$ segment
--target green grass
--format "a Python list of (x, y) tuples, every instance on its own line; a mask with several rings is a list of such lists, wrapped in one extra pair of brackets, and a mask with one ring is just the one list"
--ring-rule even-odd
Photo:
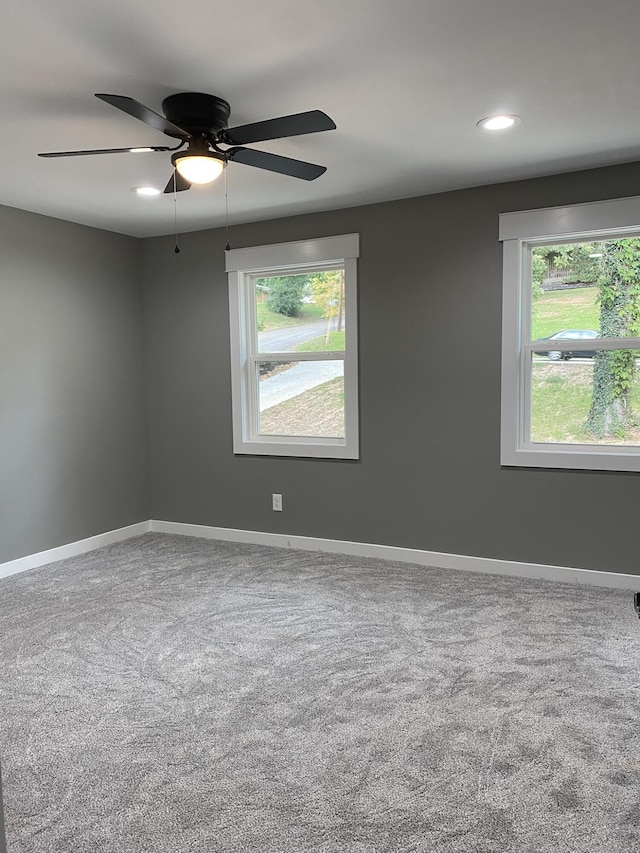
[(302, 309), (300, 315), (296, 317), (287, 317), (269, 310), (266, 303), (258, 303), (256, 307), (257, 309), (257, 320), (259, 331), (268, 331), (274, 329), (289, 327), (311, 322), (322, 319), (323, 310), (321, 306), (310, 304), (305, 304)]
[[(583, 443), (587, 440), (584, 427), (591, 403), (592, 393), (592, 365), (556, 364), (535, 365), (532, 378), (531, 439), (537, 442)], [(560, 371), (554, 370), (559, 366)]]
[(599, 330), (599, 306), (596, 301), (599, 291), (598, 287), (581, 287), (565, 290), (545, 292), (533, 302), (532, 315), (532, 340), (546, 337), (564, 329), (590, 329)]
[[(588, 364), (549, 362), (545, 358), (534, 363), (532, 376), (531, 437), (534, 442), (566, 443), (619, 443), (640, 444), (640, 432), (634, 427), (627, 438), (613, 442), (610, 438), (597, 442), (584, 429), (591, 404), (593, 389), (593, 359)], [(534, 301), (532, 311), (532, 339), (544, 338), (563, 329), (599, 329), (599, 307), (597, 300), (599, 289), (595, 287), (581, 287), (564, 290), (546, 292)], [(640, 413), (640, 368), (632, 389), (631, 400), (634, 411)]]
[(337, 332), (330, 332), (328, 338), (323, 335), (304, 342), (296, 347), (296, 351), (307, 352), (316, 352), (331, 351), (340, 352), (345, 350), (345, 330)]
[[(585, 432), (585, 424), (591, 404), (593, 388), (593, 363), (583, 364), (544, 361), (534, 365), (532, 377), (531, 436), (534, 442), (569, 443), (597, 443), (608, 444), (612, 443), (610, 438), (597, 442)], [(632, 388), (631, 399), (633, 410), (640, 414), (640, 377), (637, 377)], [(634, 428), (628, 437), (615, 443), (639, 444), (640, 439), (638, 431)]]

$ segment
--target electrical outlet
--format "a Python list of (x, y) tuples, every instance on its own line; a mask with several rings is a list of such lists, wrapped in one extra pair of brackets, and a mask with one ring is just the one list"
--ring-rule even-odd
[(273, 493), (272, 496), (272, 507), (273, 511), (282, 511), (283, 509), (282, 498), (282, 494), (277, 494)]

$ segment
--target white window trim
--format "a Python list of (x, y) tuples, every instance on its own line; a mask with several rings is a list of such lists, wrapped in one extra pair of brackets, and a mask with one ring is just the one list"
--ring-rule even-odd
[[(512, 466), (598, 470), (640, 471), (640, 448), (610, 445), (533, 443), (527, 439), (526, 431), (529, 420), (529, 365), (532, 345), (529, 325), (531, 312), (528, 252), (536, 245), (561, 244), (606, 237), (640, 236), (640, 196), (622, 199), (560, 207), (500, 214), (499, 238), (503, 243), (503, 283), (501, 433), (501, 465)], [(604, 341), (572, 342), (571, 349), (640, 349), (640, 337)]]
[[(235, 454), (352, 459), (359, 458), (357, 327), (357, 259), (359, 255), (359, 234), (349, 234), (317, 239), (229, 250), (225, 253), (229, 287), (233, 429), (233, 449)], [(345, 275), (345, 353), (260, 353), (271, 361), (310, 360), (344, 360), (345, 438), (258, 435), (255, 430), (257, 401), (248, 372), (254, 355), (249, 339), (250, 329), (255, 329), (254, 299), (249, 298), (249, 288), (256, 275), (276, 275), (303, 269), (320, 269), (343, 267)]]

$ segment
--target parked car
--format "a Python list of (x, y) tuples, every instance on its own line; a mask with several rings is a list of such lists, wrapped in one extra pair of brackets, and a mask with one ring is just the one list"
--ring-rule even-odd
[[(537, 339), (537, 342), (573, 340), (595, 339), (599, 337), (599, 332), (592, 330), (563, 330), (556, 333), (545, 338)], [(534, 351), (536, 355), (548, 355), (549, 360), (568, 360), (573, 357), (588, 358), (594, 358), (597, 351), (589, 350), (578, 350), (574, 351), (568, 350), (557, 351), (545, 349), (540, 351)]]

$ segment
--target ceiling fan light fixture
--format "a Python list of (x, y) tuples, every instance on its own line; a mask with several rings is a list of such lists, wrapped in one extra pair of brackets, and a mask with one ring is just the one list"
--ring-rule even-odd
[(224, 164), (222, 160), (212, 153), (204, 154), (200, 153), (196, 154), (185, 153), (172, 157), (175, 166), (180, 175), (188, 182), (194, 184), (207, 184), (212, 182), (219, 177), (223, 170)]

